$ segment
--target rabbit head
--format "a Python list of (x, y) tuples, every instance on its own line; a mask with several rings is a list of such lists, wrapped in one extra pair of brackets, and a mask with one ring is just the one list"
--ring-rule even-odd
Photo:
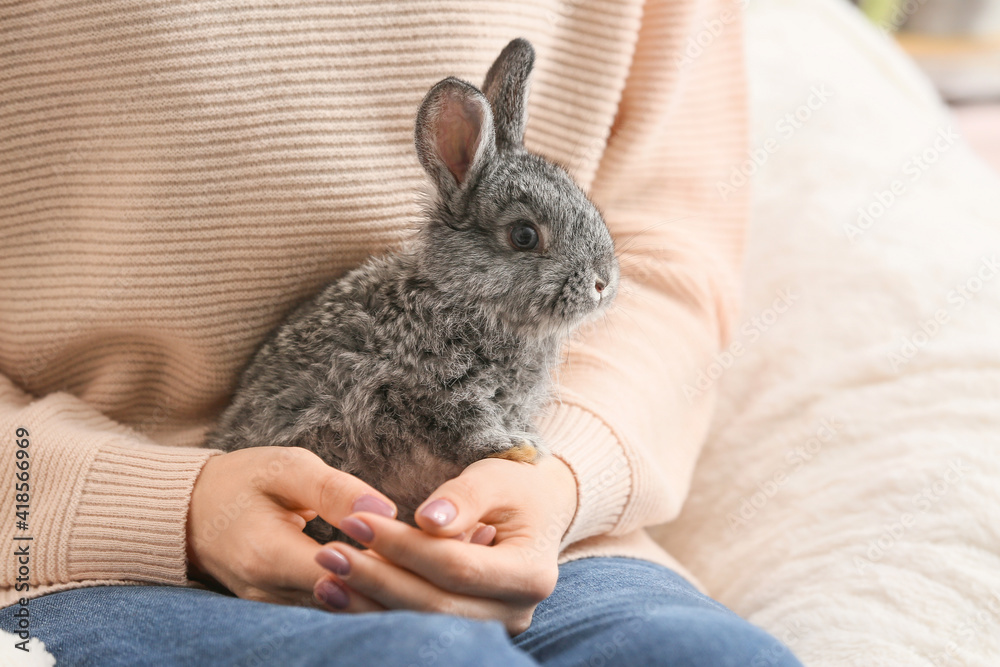
[(524, 149), (527, 86), (535, 55), (529, 42), (519, 38), (508, 44), (489, 70), (482, 90), (456, 78), (443, 79), (427, 93), (416, 118), (415, 141), (419, 160), (431, 178), (436, 190), (428, 209), (429, 220), (422, 231), (420, 257), (423, 275), (441, 290), (518, 329), (554, 332), (568, 330), (608, 306), (618, 289), (619, 270), (610, 233), (599, 211), (564, 169)]

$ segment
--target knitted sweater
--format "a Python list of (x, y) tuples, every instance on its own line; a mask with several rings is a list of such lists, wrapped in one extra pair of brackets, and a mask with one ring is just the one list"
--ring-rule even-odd
[(437, 0), (406, 2), (113, 1), (24, 2), (0, 8), (0, 456), (0, 543), (8, 554), (28, 544), (27, 571), (5, 556), (0, 604), (75, 586), (115, 583), (194, 584), (186, 579), (185, 525), (192, 486), (212, 451), (200, 447), (252, 353), (298, 302), (364, 260), (395, 245), (412, 230), (425, 182), (412, 143), (414, 114), (428, 87), (449, 74), (477, 83), (508, 40), (523, 35), (536, 46), (526, 146), (566, 166), (602, 209), (620, 250), (622, 289), (607, 321), (576, 336), (558, 375), (557, 396), (539, 425), (544, 438), (573, 471), (578, 485), (577, 511), (564, 540), (562, 560), (594, 555), (634, 555), (678, 567), (642, 530), (678, 515), (714, 404), (705, 373), (733, 323), (748, 192), (730, 177), (746, 154), (746, 107), (739, 7), (733, 0), (579, 0), (510, 3)]

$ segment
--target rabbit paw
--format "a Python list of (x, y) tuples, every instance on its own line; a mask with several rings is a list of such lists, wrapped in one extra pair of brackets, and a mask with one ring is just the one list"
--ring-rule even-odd
[(508, 448), (491, 454), (487, 458), (497, 458), (520, 462), (531, 463), (535, 462), (540, 456), (540, 451), (535, 438), (530, 435), (526, 434), (512, 437), (510, 441), (512, 445)]

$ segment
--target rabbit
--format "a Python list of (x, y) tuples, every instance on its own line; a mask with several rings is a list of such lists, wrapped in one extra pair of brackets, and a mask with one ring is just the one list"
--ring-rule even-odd
[[(260, 349), (244, 372), (231, 403), (208, 438), (207, 446), (227, 451), (271, 445), (304, 447), (318, 454), (327, 464), (351, 474), (383, 492), (397, 504), (399, 518), (414, 526), (414, 510), (433, 490), (477, 460), (494, 457), (529, 463), (549, 453), (532, 424), (549, 398), (551, 375), (560, 359), (560, 345), (573, 329), (607, 309), (617, 292), (620, 274), (613, 240), (601, 214), (564, 169), (525, 149), (526, 96), (535, 53), (529, 42), (517, 38), (508, 44), (488, 71), (482, 90), (457, 78), (445, 78), (430, 89), (418, 110), (415, 127), (416, 155), (435, 186), (418, 231), (395, 252), (370, 258), (297, 308)], [(306, 533), (322, 543), (345, 537), (319, 518), (306, 526)]]

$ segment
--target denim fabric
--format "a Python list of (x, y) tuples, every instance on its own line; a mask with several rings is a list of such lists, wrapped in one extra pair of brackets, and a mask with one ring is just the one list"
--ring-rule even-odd
[(677, 573), (653, 563), (628, 558), (591, 558), (567, 563), (561, 567), (559, 582), (553, 594), (537, 608), (531, 627), (513, 640), (516, 646), (530, 654), (539, 664), (555, 667), (578, 665), (596, 667), (621, 665), (687, 667), (802, 667), (800, 663), (783, 643), (746, 621), (719, 603), (703, 595)]
[[(477, 622), (444, 615), (407, 612), (348, 615), (247, 601), (203, 590), (154, 586), (108, 586), (84, 588), (55, 593), (30, 601), (31, 630), (57, 658), (59, 667), (115, 667), (120, 665), (261, 666), (366, 665), (423, 667), (461, 665), (517, 667), (521, 665), (631, 665), (789, 667), (800, 664), (783, 644), (697, 591), (676, 573), (649, 562), (618, 558), (591, 558), (563, 564), (555, 592), (537, 608), (532, 626), (512, 641), (498, 622)], [(14, 630), (13, 606), (0, 611), (0, 628)]]

